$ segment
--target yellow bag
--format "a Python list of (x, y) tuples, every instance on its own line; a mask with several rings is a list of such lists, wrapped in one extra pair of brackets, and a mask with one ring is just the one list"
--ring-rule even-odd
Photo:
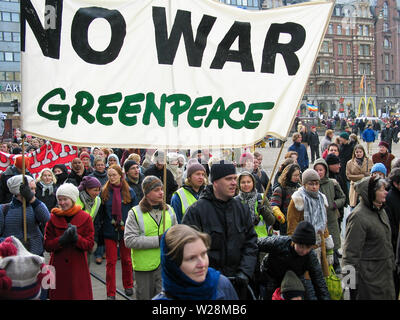
[(328, 290), (330, 294), (331, 300), (342, 300), (343, 298), (343, 292), (341, 283), (341, 279), (337, 276), (333, 267), (333, 265), (329, 265), (329, 276), (325, 278)]

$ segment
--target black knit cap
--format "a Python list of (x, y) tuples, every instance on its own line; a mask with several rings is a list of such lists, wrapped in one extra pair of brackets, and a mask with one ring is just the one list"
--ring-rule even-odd
[(126, 174), (133, 165), (138, 165), (136, 161), (132, 160), (128, 160), (124, 162), (124, 170)]
[(224, 160), (219, 161), (221, 162), (214, 163), (212, 164), (210, 172), (211, 178), (211, 182), (213, 182), (219, 179), (229, 175), (236, 174), (236, 170), (235, 166), (231, 163), (227, 163), (226, 164)]
[(314, 228), (312, 224), (306, 221), (301, 221), (297, 226), (292, 236), (292, 241), (298, 244), (311, 245), (315, 245), (316, 241), (315, 229)]
[(328, 154), (326, 158), (326, 163), (329, 165), (337, 164), (341, 162), (340, 161), (339, 157), (334, 154), (330, 153), (332, 154)]

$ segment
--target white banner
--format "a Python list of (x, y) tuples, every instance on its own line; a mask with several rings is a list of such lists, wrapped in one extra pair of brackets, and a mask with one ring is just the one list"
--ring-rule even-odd
[(104, 145), (116, 147), (130, 147), (187, 148), (206, 147), (210, 149), (251, 145), (269, 134), (284, 139), (289, 130), (331, 15), (334, 2), (314, 2), (264, 11), (244, 10), (209, 0), (114, 0), (110, 1), (70, 0), (66, 1), (48, 0), (21, 1), (22, 35), (22, 105), (23, 128), (26, 133), (73, 145)]

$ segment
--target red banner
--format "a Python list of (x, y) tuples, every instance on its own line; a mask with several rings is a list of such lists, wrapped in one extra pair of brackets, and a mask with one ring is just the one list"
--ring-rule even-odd
[[(41, 147), (35, 151), (25, 154), (26, 157), (29, 158), (30, 166), (29, 172), (35, 177), (40, 173), (42, 169), (47, 168), (51, 168), (57, 164), (65, 164), (69, 170), (70, 168), (70, 164), (73, 159), (77, 157), (78, 151), (76, 146), (66, 145), (55, 142), (48, 141)], [(8, 166), (14, 164), (14, 159), (17, 155), (0, 152), (0, 171), (4, 172)]]

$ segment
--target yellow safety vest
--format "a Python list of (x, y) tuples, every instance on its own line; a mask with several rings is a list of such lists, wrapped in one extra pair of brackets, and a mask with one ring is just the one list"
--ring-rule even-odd
[[(160, 248), (153, 248), (149, 249), (132, 249), (131, 253), (133, 268), (136, 271), (151, 271), (157, 269), (161, 262), (160, 255)], [(163, 234), (163, 218), (160, 222), (160, 225), (158, 225), (148, 212), (143, 213), (138, 204), (132, 209), (135, 214), (139, 227), (140, 236), (158, 236)], [(175, 214), (173, 208), (168, 205), (168, 210), (166, 211), (170, 214), (165, 214), (165, 230), (171, 227), (173, 218)]]
[[(269, 236), (268, 235), (267, 228), (266, 230), (266, 225), (264, 221), (262, 216), (258, 214), (258, 210), (257, 212), (258, 206), (258, 202), (256, 202), (255, 205), (255, 211), (257, 215), (259, 215), (260, 220), (259, 222), (254, 228), (257, 234), (258, 238), (265, 237)], [(263, 194), (262, 197), (263, 199)], [(266, 201), (268, 201), (267, 199)]]
[(175, 192), (179, 197), (182, 205), (182, 216), (184, 215), (189, 206), (196, 202), (197, 200), (190, 191), (182, 187)]
[(89, 212), (86, 208), (85, 210), (84, 204), (78, 196), (78, 198), (76, 202), (77, 205), (80, 205), (85, 212), (89, 213), (90, 217), (91, 215), (92, 220), (94, 220), (98, 212), (99, 206), (100, 208), (101, 201), (100, 197), (97, 196), (95, 199), (94, 205), (92, 207), (90, 211)]

